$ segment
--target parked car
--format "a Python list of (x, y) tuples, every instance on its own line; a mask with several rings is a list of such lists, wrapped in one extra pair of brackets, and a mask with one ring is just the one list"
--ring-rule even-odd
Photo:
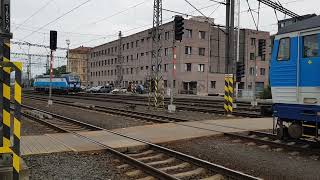
[(102, 86), (99, 90), (99, 92), (104, 93), (110, 93), (112, 91), (112, 87), (108, 85), (109, 86)]

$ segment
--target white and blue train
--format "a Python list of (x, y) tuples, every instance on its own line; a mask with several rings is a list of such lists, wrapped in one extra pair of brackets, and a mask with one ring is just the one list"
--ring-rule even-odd
[[(64, 74), (58, 77), (53, 77), (52, 80), (51, 85), (53, 93), (54, 92), (79, 92), (81, 89), (80, 79), (78, 75), (72, 74)], [(46, 75), (44, 76), (40, 76), (36, 78), (33, 85), (34, 85), (35, 92), (36, 91), (41, 91), (45, 92), (49, 91), (50, 85), (50, 76)]]
[(295, 138), (307, 137), (318, 138), (320, 133), (319, 128), (320, 130), (320, 16), (315, 16), (315, 17), (294, 23), (294, 24), (281, 28), (275, 37), (272, 55), (270, 71), (270, 78), (273, 101), (273, 112), (278, 121), (277, 120), (279, 126), (278, 133), (281, 137), (287, 136)]

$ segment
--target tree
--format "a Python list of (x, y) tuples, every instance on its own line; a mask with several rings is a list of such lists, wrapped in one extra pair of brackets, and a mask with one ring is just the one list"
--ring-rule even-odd
[[(66, 65), (61, 66), (56, 68), (53, 68), (53, 75), (56, 76), (60, 76), (62, 74), (66, 74)], [(49, 75), (50, 74), (50, 70), (49, 68), (45, 75)]]

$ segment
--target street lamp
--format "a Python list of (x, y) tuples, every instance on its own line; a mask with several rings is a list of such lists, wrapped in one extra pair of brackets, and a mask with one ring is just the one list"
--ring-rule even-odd
[(69, 41), (69, 39), (66, 40), (67, 48), (67, 72), (70, 72), (70, 68), (69, 55), (70, 39)]

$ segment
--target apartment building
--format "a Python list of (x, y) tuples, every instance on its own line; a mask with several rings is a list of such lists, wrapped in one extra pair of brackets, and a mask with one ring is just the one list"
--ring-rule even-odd
[(67, 72), (71, 72), (76, 74), (80, 76), (81, 85), (83, 86), (87, 86), (88, 84), (88, 69), (87, 64), (88, 66), (88, 61), (91, 49), (90, 47), (85, 47), (81, 46), (79, 47), (74, 49), (70, 49), (69, 51), (69, 55), (68, 57), (69, 59), (67, 67)]
[[(185, 32), (183, 36), (183, 41), (175, 43), (176, 49), (176, 72), (174, 85), (176, 93), (182, 93), (202, 95), (206, 95), (223, 93), (224, 89), (225, 59), (225, 35), (224, 30), (210, 25), (204, 18), (198, 17), (185, 20), (184, 22)], [(119, 40), (114, 41), (92, 48), (89, 56), (88, 69), (88, 77), (91, 86), (110, 84), (114, 84), (117, 80), (117, 65), (119, 65), (119, 57), (122, 62), (122, 71), (123, 77), (122, 86), (126, 86), (131, 82), (139, 84), (145, 84), (149, 77), (151, 68), (152, 48), (151, 28), (150, 29), (128, 36), (122, 37), (120, 46)], [(268, 85), (268, 70), (270, 55), (270, 48), (266, 49), (266, 53), (262, 59), (257, 56), (258, 48), (254, 46), (253, 41), (258, 45), (259, 40), (265, 40), (268, 47), (270, 43), (270, 36), (268, 32), (264, 32), (245, 29), (242, 29), (240, 33), (240, 60), (246, 64), (246, 76), (240, 86), (244, 89), (248, 89), (252, 88), (253, 79), (255, 79), (259, 87)], [(162, 47), (162, 64), (160, 68), (163, 75), (165, 89), (169, 87), (172, 74), (172, 63), (173, 55), (172, 51), (174, 35), (173, 28), (173, 21), (162, 25), (163, 29), (161, 39)], [(257, 67), (259, 73), (250, 73), (253, 67)], [(258, 75), (254, 78), (252, 78), (253, 74)], [(119, 49), (120, 48), (121, 52), (119, 56)], [(249, 60), (254, 56), (253, 60)]]

